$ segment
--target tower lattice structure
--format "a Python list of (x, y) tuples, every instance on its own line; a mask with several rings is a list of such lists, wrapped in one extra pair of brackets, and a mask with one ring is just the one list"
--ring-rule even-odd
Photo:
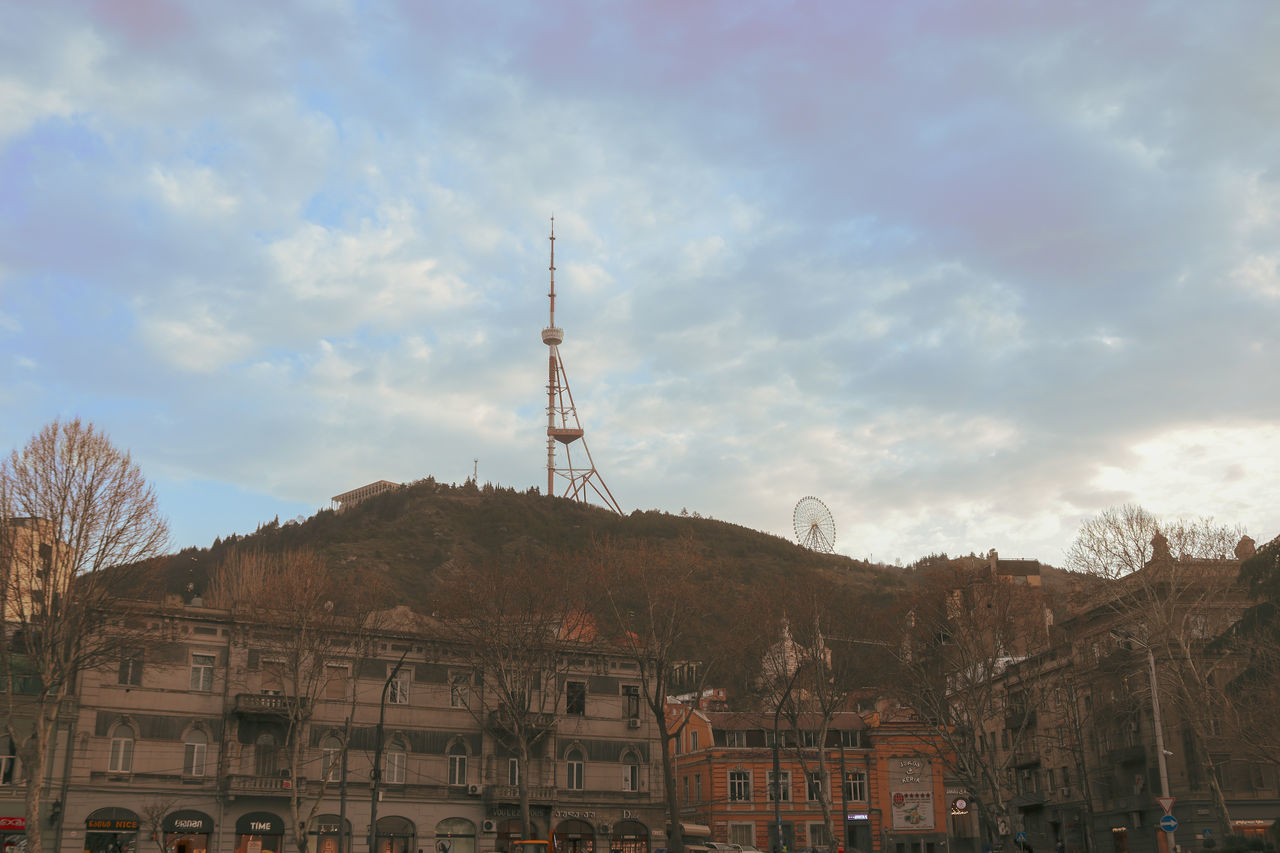
[[(542, 330), (542, 340), (549, 348), (547, 423), (547, 494), (557, 496), (557, 485), (562, 486), (558, 495), (585, 502), (592, 491), (608, 508), (621, 515), (622, 511), (594, 465), (576, 409), (559, 349), (565, 334), (555, 323), (555, 308), (554, 217), (552, 217), (550, 240), (550, 317), (548, 326)], [(585, 465), (575, 464), (573, 448), (576, 443), (582, 448), (579, 463), (585, 455)], [(557, 466), (556, 445), (563, 445), (563, 463)]]

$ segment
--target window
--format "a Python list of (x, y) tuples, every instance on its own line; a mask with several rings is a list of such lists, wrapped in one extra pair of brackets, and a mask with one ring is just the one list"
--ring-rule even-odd
[(142, 673), (142, 653), (138, 651), (126, 651), (122, 654), (118, 674), (118, 684), (134, 686), (140, 686)]
[(750, 800), (750, 774), (744, 770), (729, 771), (728, 782), (729, 798), (730, 802), (746, 802)]
[(469, 677), (465, 674), (461, 674), (456, 673), (450, 675), (450, 706), (454, 708), (469, 708)]
[(840, 742), (842, 746), (850, 748), (860, 748), (863, 746), (861, 734), (861, 730), (842, 730), (840, 733)]
[(725, 733), (725, 746), (733, 748), (740, 748), (746, 746), (746, 733), (742, 731), (729, 731)]
[(448, 784), (452, 786), (461, 786), (466, 784), (467, 778), (467, 755), (465, 747), (459, 743), (455, 743), (450, 748), (448, 754)]
[(395, 673), (388, 684), (388, 704), (409, 704), (410, 673), (402, 669)]
[(112, 773), (130, 773), (132, 769), (132, 757), (134, 745), (134, 731), (128, 725), (118, 725), (112, 735), (108, 770)]
[(682, 777), (683, 789), (683, 801), (687, 803), (690, 799), (690, 780), (688, 776)]
[(637, 719), (640, 715), (640, 695), (638, 685), (624, 685), (623, 688), (625, 704), (624, 713), (627, 719)]
[(807, 800), (813, 802), (821, 801), (825, 798), (823, 780), (818, 772), (814, 771), (807, 774), (806, 787)]
[(324, 688), (324, 698), (331, 700), (343, 700), (347, 698), (347, 688), (348, 670), (345, 665), (326, 665), (325, 670), (326, 681)]
[(701, 774), (694, 774), (694, 795), (695, 801), (700, 802), (703, 800), (702, 796), (703, 790), (701, 782)]
[(338, 737), (330, 735), (321, 742), (322, 758), (322, 770), (324, 779), (331, 782), (338, 780), (341, 767), (342, 743)]
[(193, 654), (191, 658), (190, 689), (194, 691), (208, 692), (213, 690), (214, 670), (216, 663), (216, 656), (209, 654)]
[(278, 762), (279, 752), (277, 740), (274, 735), (268, 732), (264, 732), (257, 737), (254, 744), (254, 752), (255, 772), (258, 777), (265, 777), (276, 776), (278, 771)]
[(184, 746), (184, 754), (183, 775), (191, 777), (201, 777), (205, 775), (205, 769), (208, 738), (204, 731), (194, 730), (187, 735)]
[(768, 774), (769, 784), (769, 794), (768, 798), (771, 803), (776, 799), (781, 802), (787, 802), (791, 800), (791, 788), (790, 771), (781, 771), (780, 775), (776, 780), (781, 783), (775, 786), (775, 774), (770, 770)]
[(827, 830), (826, 823), (810, 823), (807, 828), (808, 833), (811, 846), (815, 848), (831, 848), (831, 837)]
[(520, 766), (518, 758), (513, 757), (508, 759), (507, 776), (507, 785), (514, 787), (519, 785), (520, 773)]
[(567, 754), (566, 769), (566, 787), (570, 790), (583, 790), (584, 784), (584, 772), (583, 753), (575, 747)]
[(5, 785), (13, 784), (14, 778), (15, 756), (11, 755), (0, 756), (0, 784)]
[(690, 751), (697, 751), (699, 748), (699, 731), (695, 729), (690, 731)]
[(406, 758), (406, 753), (402, 745), (394, 742), (384, 754), (383, 758), (384, 764), (382, 775), (383, 781), (389, 784), (403, 784), (405, 780)]
[(750, 823), (730, 823), (728, 826), (728, 841), (731, 845), (748, 846), (754, 846), (755, 840), (755, 834), (754, 825)]
[(850, 801), (867, 801), (867, 775), (865, 770), (855, 769), (845, 772), (844, 791), (845, 798)]
[(623, 762), (622, 791), (627, 792), (635, 792), (639, 791), (639, 767), (638, 762), (634, 753), (628, 752), (623, 757)]
[(586, 683), (579, 681), (568, 681), (565, 688), (565, 714), (584, 715), (586, 704)]
[(806, 730), (799, 733), (801, 745), (810, 748), (818, 746), (818, 732)]

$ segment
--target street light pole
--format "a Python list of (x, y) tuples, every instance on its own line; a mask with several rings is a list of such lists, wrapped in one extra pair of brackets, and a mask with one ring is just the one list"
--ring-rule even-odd
[[(1153, 723), (1155, 730), (1155, 739), (1160, 777), (1162, 797), (1170, 797), (1169, 782), (1158, 691), (1158, 682), (1156, 664), (1154, 654), (1150, 644), (1146, 642), (1145, 646), (1148, 659), (1152, 696)], [(1168, 831), (1167, 836), (1169, 853), (1176, 851), (1174, 831)]]

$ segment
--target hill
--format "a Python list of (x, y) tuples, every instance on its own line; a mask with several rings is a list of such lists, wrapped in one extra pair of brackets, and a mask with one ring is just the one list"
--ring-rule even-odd
[[(371, 498), (342, 511), (322, 510), (302, 521), (269, 522), (250, 535), (217, 540), (209, 548), (189, 548), (158, 561), (148, 571), (151, 589), (187, 598), (204, 590), (210, 577), (232, 548), (247, 547), (273, 551), (307, 546), (321, 553), (332, 566), (349, 573), (353, 584), (374, 574), (384, 580), (404, 604), (424, 610), (432, 575), (454, 557), (473, 561), (574, 552), (598, 540), (661, 542), (688, 535), (711, 556), (723, 561), (738, 591), (800, 582), (808, 572), (836, 579), (861, 593), (870, 602), (884, 600), (902, 586), (899, 572), (837, 555), (819, 554), (772, 535), (720, 520), (638, 510), (623, 518), (594, 505), (488, 485), (444, 485), (429, 478)], [(732, 608), (734, 595), (727, 595), (722, 604)]]

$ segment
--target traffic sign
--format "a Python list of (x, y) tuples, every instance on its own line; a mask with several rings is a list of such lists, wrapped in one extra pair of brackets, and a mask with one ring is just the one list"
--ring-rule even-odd
[(1026, 836), (1025, 831), (1019, 831), (1016, 836), (1016, 842), (1019, 844), (1025, 844), (1026, 840)]
[(1174, 797), (1169, 796), (1165, 797), (1160, 797), (1156, 798), (1163, 811), (1166, 816), (1170, 814), (1175, 801)]
[(1178, 822), (1176, 818), (1170, 814), (1167, 814), (1160, 818), (1160, 828), (1166, 832), (1172, 832), (1176, 830), (1178, 825)]
[(1212, 829), (1207, 828), (1203, 830), (1202, 836), (1205, 840), (1213, 837)]

